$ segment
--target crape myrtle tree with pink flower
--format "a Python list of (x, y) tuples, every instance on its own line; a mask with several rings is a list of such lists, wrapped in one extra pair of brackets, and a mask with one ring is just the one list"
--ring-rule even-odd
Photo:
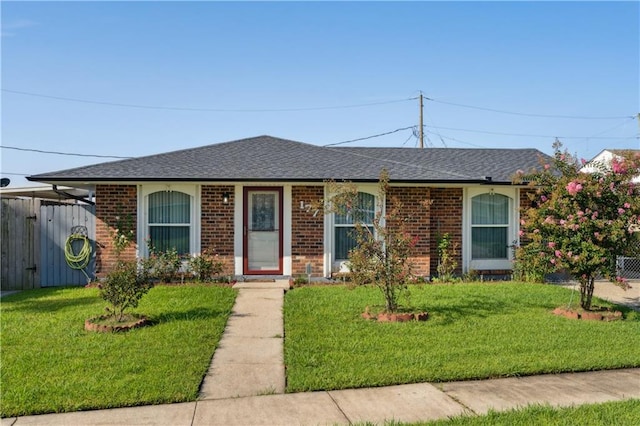
[(633, 178), (640, 176), (640, 154), (629, 153), (612, 160), (610, 164), (590, 165), (588, 173), (580, 171), (587, 162), (577, 160), (562, 149), (562, 144), (556, 141), (553, 161), (530, 173), (518, 173), (517, 182), (528, 182), (532, 189), (530, 206), (524, 206), (521, 216), (520, 231), (521, 246), (516, 249), (516, 270), (538, 271), (539, 277), (551, 272), (566, 271), (579, 281), (581, 298), (580, 303), (583, 309), (590, 311), (595, 278), (603, 277), (624, 288), (628, 288), (628, 283), (616, 274), (616, 258), (621, 255), (630, 256), (638, 255), (640, 243), (640, 184), (633, 182)]

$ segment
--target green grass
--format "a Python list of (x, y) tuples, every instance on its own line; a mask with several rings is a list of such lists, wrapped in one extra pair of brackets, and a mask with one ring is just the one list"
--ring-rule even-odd
[(44, 413), (174, 402), (195, 400), (201, 383), (222, 333), (234, 302), (236, 293), (231, 287), (195, 286), (159, 286), (152, 289), (132, 312), (146, 314), (155, 324), (123, 333), (104, 334), (84, 331), (84, 319), (104, 313), (105, 302), (98, 296), (98, 289), (72, 288), (42, 289), (24, 292), (3, 298), (0, 305), (1, 361), (0, 381), (2, 396), (0, 414), (4, 417)]
[[(363, 287), (352, 289), (336, 286), (298, 288), (285, 294), (285, 361), (287, 368), (287, 392), (367, 387), (417, 382), (434, 382), (577, 371), (583, 371), (640, 366), (640, 314), (625, 309), (625, 321), (609, 322), (578, 321), (552, 315), (549, 311), (568, 302), (571, 290), (551, 285), (512, 283), (429, 285), (410, 288), (413, 307), (429, 311), (430, 319), (425, 322), (397, 323), (378, 323), (362, 319), (360, 315), (366, 306), (380, 305), (382, 301), (378, 289)], [(604, 302), (596, 300), (594, 304), (606, 306)]]
[(428, 422), (410, 423), (388, 422), (385, 426), (504, 426), (528, 426), (532, 425), (543, 426), (637, 426), (640, 418), (640, 400), (636, 399), (619, 401), (596, 404), (589, 404), (565, 408), (535, 405), (520, 409), (498, 412), (493, 411), (486, 415), (476, 416), (459, 416), (451, 419)]

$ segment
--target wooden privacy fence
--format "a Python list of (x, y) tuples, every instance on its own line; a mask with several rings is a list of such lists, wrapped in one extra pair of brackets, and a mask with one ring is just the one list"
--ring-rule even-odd
[[(46, 205), (38, 199), (2, 199), (1, 229), (2, 233), (1, 250), (1, 290), (17, 290), (43, 287), (87, 284), (87, 279), (82, 271), (70, 268), (65, 259), (65, 245), (74, 227), (85, 229), (91, 246), (91, 259), (85, 271), (92, 279), (95, 275), (95, 206), (72, 204)], [(74, 253), (80, 251), (79, 240), (72, 243)]]
[(39, 286), (39, 281), (37, 264), (39, 260), (39, 233), (36, 233), (36, 221), (40, 206), (40, 199), (1, 199), (1, 240), (0, 244), (1, 268), (0, 284), (2, 290), (18, 290), (35, 288)]

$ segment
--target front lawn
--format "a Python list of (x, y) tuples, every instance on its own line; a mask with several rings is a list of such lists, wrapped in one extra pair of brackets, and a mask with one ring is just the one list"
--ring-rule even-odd
[[(477, 284), (431, 285), (411, 287), (413, 306), (430, 312), (430, 319), (425, 322), (395, 323), (379, 323), (359, 317), (365, 307), (383, 303), (378, 289), (365, 287), (350, 289), (342, 286), (304, 287), (287, 292), (285, 302), (285, 363), (287, 367), (287, 392), (367, 387), (417, 382), (432, 382), (630, 367), (640, 367), (640, 314), (625, 309), (625, 321), (601, 322), (572, 320), (550, 314), (555, 307), (568, 304), (571, 290), (552, 285), (513, 283), (481, 283)], [(609, 305), (596, 299), (594, 305)]]
[(235, 299), (236, 290), (226, 287), (188, 285), (170, 287), (156, 286), (142, 299), (138, 308), (132, 311), (148, 315), (155, 325), (122, 333), (106, 334), (84, 331), (84, 319), (104, 313), (105, 302), (98, 296), (98, 289), (72, 288), (55, 288), (27, 291), (3, 298), (0, 306), (1, 364), (0, 379), (2, 395), (0, 416), (5, 417), (32, 414), (195, 400), (202, 380), (207, 371), (215, 348), (221, 336)]

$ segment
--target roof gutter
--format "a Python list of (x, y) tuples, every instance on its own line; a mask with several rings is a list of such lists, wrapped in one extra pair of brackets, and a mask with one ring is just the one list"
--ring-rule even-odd
[(95, 202), (91, 200), (87, 199), (83, 197), (68, 193), (57, 188), (56, 184), (52, 185), (52, 190), (57, 194), (68, 198), (78, 200), (76, 201), (81, 201), (90, 205), (95, 206)]

